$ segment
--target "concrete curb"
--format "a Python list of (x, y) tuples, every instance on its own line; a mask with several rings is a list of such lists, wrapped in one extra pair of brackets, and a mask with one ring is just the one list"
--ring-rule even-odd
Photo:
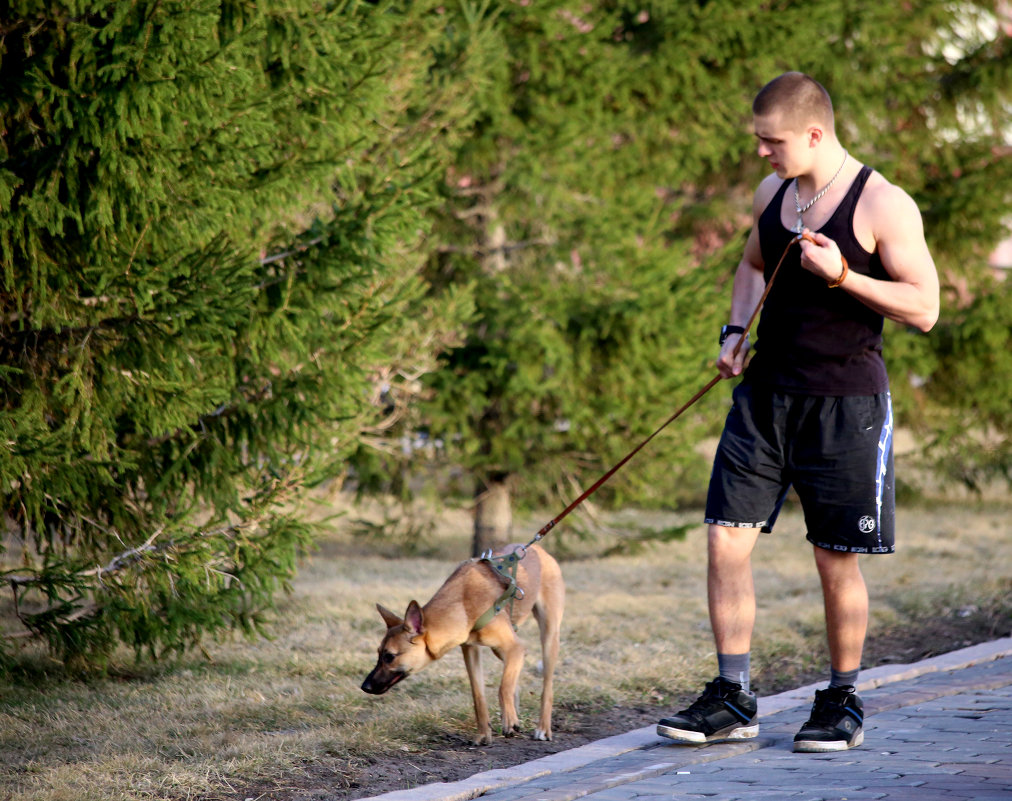
[[(667, 742), (657, 735), (654, 726), (648, 726), (515, 766), (478, 773), (467, 779), (451, 783), (439, 782), (370, 797), (359, 801), (469, 801), (491, 791), (521, 784), (546, 775), (569, 772), (594, 762)], [(1012, 636), (991, 642), (972, 646), (918, 662), (904, 665), (886, 665), (862, 671), (858, 689), (867, 690), (937, 672), (961, 669), (1006, 657), (1012, 656)], [(786, 709), (811, 704), (815, 689), (823, 687), (824, 681), (759, 699), (760, 719)]]

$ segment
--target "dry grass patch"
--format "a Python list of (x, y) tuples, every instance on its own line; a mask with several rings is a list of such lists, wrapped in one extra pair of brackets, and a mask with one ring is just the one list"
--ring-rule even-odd
[[(42, 655), (26, 653), (23, 673), (0, 691), (0, 796), (14, 801), (71, 799), (300, 798), (297, 788), (324, 787), (331, 797), (355, 798), (391, 788), (389, 766), (415, 762), (420, 772), (402, 784), (446, 778), (431, 760), (444, 753), (446, 764), (468, 751), (468, 772), (493, 766), (492, 751), (468, 749), (474, 724), (461, 657), (455, 652), (382, 697), (367, 696), (358, 687), (373, 663), (383, 627), (374, 602), (399, 611), (412, 599), (426, 601), (468, 549), (469, 520), (459, 513), (426, 543), (425, 557), (389, 558), (366, 552), (347, 531), (337, 530), (301, 568), (294, 595), (281, 602), (273, 641), (232, 641), (208, 647), (211, 662), (196, 654), (164, 667), (125, 666), (109, 677), (83, 682), (64, 681)], [(546, 753), (575, 744), (582, 714), (619, 706), (676, 707), (713, 675), (715, 663), (705, 604), (705, 533), (699, 525), (684, 540), (651, 547), (638, 556), (591, 558), (609, 543), (566, 541), (567, 550), (585, 555), (561, 561), (568, 589), (561, 664), (557, 673), (557, 743), (522, 745)], [(1007, 508), (997, 505), (971, 510), (965, 505), (902, 510), (899, 554), (863, 561), (872, 599), (872, 635), (939, 620), (957, 628), (964, 621), (993, 626), (995, 636), (1008, 636), (1012, 589), (1006, 565), (1011, 543)], [(773, 534), (760, 539), (754, 566), (760, 602), (753, 673), (762, 694), (826, 671), (821, 593), (799, 514), (789, 508)], [(531, 623), (523, 631), (530, 648), (521, 688), (521, 715), (530, 726), (536, 718), (539, 686), (536, 627)], [(616, 530), (645, 523), (671, 525), (698, 519), (698, 513), (658, 516), (627, 512), (609, 520)], [(486, 658), (490, 699), (499, 680), (496, 660)]]

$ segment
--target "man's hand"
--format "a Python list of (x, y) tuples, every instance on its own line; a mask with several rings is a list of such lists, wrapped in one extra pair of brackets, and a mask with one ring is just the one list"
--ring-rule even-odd
[(801, 255), (801, 266), (829, 283), (837, 281), (843, 273), (843, 257), (835, 241), (818, 232), (812, 233), (806, 228), (803, 233), (804, 239), (800, 241)]
[(721, 349), (716, 365), (721, 375), (725, 379), (740, 375), (744, 367), (745, 359), (750, 347), (749, 341), (746, 336), (737, 354), (734, 354), (734, 349), (742, 338), (741, 334), (729, 334), (726, 339)]

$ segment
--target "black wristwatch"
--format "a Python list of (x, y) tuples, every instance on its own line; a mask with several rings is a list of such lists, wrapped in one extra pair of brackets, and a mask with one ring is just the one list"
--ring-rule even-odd
[(734, 334), (741, 334), (745, 333), (744, 327), (736, 325), (724, 325), (721, 330), (718, 344), (723, 345), (728, 336)]

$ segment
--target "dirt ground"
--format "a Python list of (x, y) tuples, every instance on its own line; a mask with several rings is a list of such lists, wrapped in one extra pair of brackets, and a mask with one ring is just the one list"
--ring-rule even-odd
[[(363, 759), (335, 760), (331, 765), (307, 764), (299, 775), (287, 775), (275, 785), (247, 787), (237, 797), (267, 801), (350, 801), (429, 783), (457, 781), (488, 770), (513, 766), (610, 736), (648, 726), (677, 709), (644, 705), (595, 709), (570, 709), (556, 707), (553, 718), (554, 740), (549, 743), (534, 741), (526, 737), (498, 738), (489, 746), (475, 746), (459, 736), (451, 735), (409, 751)], [(908, 663), (1007, 635), (1007, 621), (1001, 621), (982, 611), (969, 611), (964, 617), (924, 620), (919, 627), (875, 633), (866, 643), (864, 667)], [(797, 674), (764, 685), (761, 675), (753, 680), (753, 689), (763, 696), (819, 681), (825, 676)], [(702, 688), (687, 688), (681, 700), (689, 704)]]

